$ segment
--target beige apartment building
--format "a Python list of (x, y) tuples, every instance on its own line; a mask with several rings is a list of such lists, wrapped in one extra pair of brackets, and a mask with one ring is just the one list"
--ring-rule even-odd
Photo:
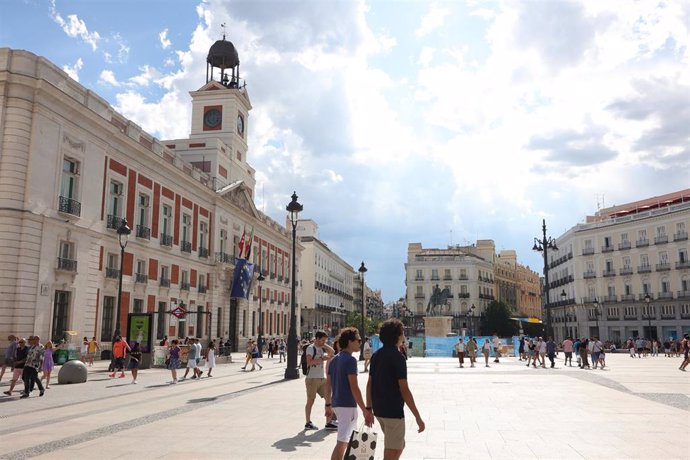
[(529, 266), (517, 264), (516, 270), (517, 280), (517, 309), (520, 316), (535, 318), (542, 318), (542, 310), (540, 277), (538, 273), (531, 270)]
[(312, 335), (317, 330), (323, 330), (332, 335), (345, 325), (345, 317), (347, 312), (353, 310), (353, 286), (355, 274), (353, 267), (343, 260), (318, 238), (318, 225), (312, 220), (299, 220), (297, 224), (297, 235), (303, 248), (300, 260), (300, 282), (301, 286), (300, 307), (300, 318), (302, 335)]
[(558, 251), (550, 251), (550, 300), (554, 331), (557, 339), (562, 340), (565, 335), (580, 336), (598, 335), (601, 339), (620, 343), (631, 337), (677, 338), (690, 331), (690, 260), (688, 256), (688, 228), (690, 224), (690, 188), (681, 191), (609, 208), (603, 209), (557, 238)]
[[(251, 105), (246, 87), (239, 77), (239, 61), (234, 45), (222, 39), (209, 49), (207, 77), (192, 94), (192, 124), (190, 138), (160, 141), (118, 113), (97, 94), (80, 85), (48, 60), (25, 51), (0, 48), (0, 237), (0, 336), (37, 334), (57, 341), (70, 333), (110, 342), (116, 326), (119, 279), (122, 283), (120, 319), (124, 329), (129, 312), (147, 312), (153, 314), (153, 339), (165, 336), (230, 337), (235, 346), (258, 334), (260, 324), (264, 335), (287, 335), (290, 319), (292, 233), (254, 207), (254, 170), (248, 162), (247, 130)], [(247, 243), (253, 234), (251, 259), (266, 275), (260, 291), (255, 281), (248, 300), (229, 298), (239, 240), (244, 233)], [(125, 218), (132, 230), (121, 261), (117, 230)], [(182, 305), (189, 314), (177, 319), (170, 311)], [(258, 298), (265, 299), (261, 319), (258, 314)]]

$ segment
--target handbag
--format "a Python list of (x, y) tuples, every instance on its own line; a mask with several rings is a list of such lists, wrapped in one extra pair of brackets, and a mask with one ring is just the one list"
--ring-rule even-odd
[(371, 431), (366, 425), (362, 424), (358, 430), (353, 430), (344, 456), (344, 460), (373, 460), (377, 443), (377, 433)]

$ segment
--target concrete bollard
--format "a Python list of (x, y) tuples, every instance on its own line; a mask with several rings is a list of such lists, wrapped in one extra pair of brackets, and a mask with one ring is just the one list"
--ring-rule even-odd
[(65, 363), (61, 368), (58, 374), (58, 383), (62, 384), (83, 383), (87, 381), (87, 374), (88, 374), (86, 365), (82, 362), (77, 360), (73, 360)]

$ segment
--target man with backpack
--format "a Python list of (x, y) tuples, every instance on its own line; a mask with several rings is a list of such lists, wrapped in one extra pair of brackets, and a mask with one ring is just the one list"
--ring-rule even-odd
[[(331, 390), (329, 386), (325, 375), (324, 364), (334, 356), (334, 350), (330, 346), (326, 344), (327, 334), (323, 331), (317, 331), (313, 343), (307, 346), (302, 353), (301, 362), (302, 372), (306, 376), (305, 383), (307, 395), (307, 399), (305, 407), (305, 430), (314, 430), (319, 429), (311, 422), (311, 411), (317, 394), (325, 400), (326, 407), (330, 407), (331, 401)], [(337, 429), (337, 425), (333, 423), (327, 417), (326, 429)]]

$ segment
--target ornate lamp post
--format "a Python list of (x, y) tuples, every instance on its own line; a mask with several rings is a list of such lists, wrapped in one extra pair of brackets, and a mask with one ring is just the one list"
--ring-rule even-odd
[(303, 209), (303, 205), (297, 202), (298, 197), (294, 191), (290, 202), (285, 209), (289, 212), (289, 216), (292, 227), (292, 248), (291, 289), (291, 307), (290, 326), (287, 344), (288, 348), (287, 365), (284, 376), (285, 379), (295, 379), (299, 378), (297, 358), (297, 344), (298, 342), (296, 330), (296, 301), (295, 297), (296, 277), (296, 228), (299, 214)]
[(548, 249), (558, 250), (555, 239), (546, 236), (546, 230), (545, 219), (543, 219), (542, 232), (542, 239), (534, 238), (534, 243), (533, 250), (543, 253), (544, 269), (544, 288), (545, 292), (544, 309), (546, 310), (547, 328), (547, 336), (553, 336), (553, 332), (551, 326), (551, 314), (549, 306), (549, 300), (548, 253)]
[(468, 314), (470, 326), (470, 335), (472, 336), (474, 335), (473, 330), (473, 320), (475, 308), (476, 308), (474, 304), (472, 304), (470, 308), (469, 307), (467, 315)]
[(257, 340), (259, 348), (259, 354), (262, 358), (263, 343), (263, 339), (262, 335), (263, 331), (262, 301), (263, 294), (262, 287), (262, 283), (265, 279), (262, 272), (262, 269), (259, 269), (259, 274), (257, 280), (259, 283), (259, 325), (258, 336)]
[(563, 305), (564, 310), (565, 326), (565, 334), (563, 340), (568, 337), (568, 313), (567, 308), (565, 305), (565, 303), (567, 295), (563, 289), (560, 295)]
[(651, 319), (651, 313), (650, 308), (651, 296), (647, 293), (644, 298), (646, 305), (647, 312), (648, 326), (649, 339), (651, 340), (653, 337), (652, 338)]
[(361, 319), (360, 337), (362, 338), (362, 342), (360, 344), (360, 353), (359, 360), (362, 361), (364, 360), (364, 356), (363, 351), (365, 332), (364, 319), (364, 308), (366, 296), (365, 297), (364, 274), (367, 270), (362, 260), (361, 265), (358, 270), (360, 274), (362, 293)]
[(131, 233), (131, 229), (128, 225), (126, 218), (123, 218), (120, 225), (117, 230), (118, 237), (121, 250), (120, 255), (120, 269), (119, 278), (118, 299), (116, 313), (116, 317), (115, 336), (121, 335), (121, 313), (122, 291), (124, 261), (125, 249), (128, 242), (128, 238)]
[(599, 303), (597, 299), (595, 298), (593, 303), (594, 305), (595, 311), (594, 309), (596, 323), (597, 337), (599, 337), (599, 329), (598, 320), (600, 312), (599, 309)]

